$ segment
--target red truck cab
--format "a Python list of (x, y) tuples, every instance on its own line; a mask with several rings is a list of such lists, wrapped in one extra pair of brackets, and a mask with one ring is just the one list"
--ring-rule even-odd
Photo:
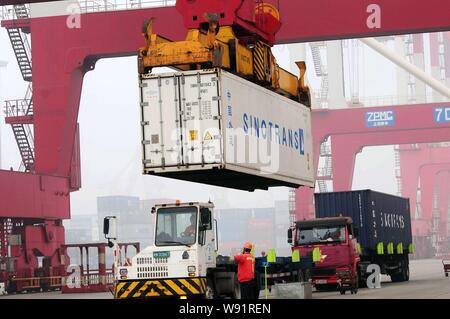
[(312, 253), (315, 257), (314, 266), (311, 272), (312, 283), (318, 291), (333, 287), (338, 288), (343, 294), (347, 289), (356, 294), (358, 287), (358, 277), (360, 257), (358, 251), (358, 245), (353, 227), (353, 220), (349, 217), (334, 217), (330, 218), (322, 218), (300, 221), (295, 222), (295, 228), (288, 233), (288, 241), (293, 245), (292, 250), (298, 250), (301, 257)]

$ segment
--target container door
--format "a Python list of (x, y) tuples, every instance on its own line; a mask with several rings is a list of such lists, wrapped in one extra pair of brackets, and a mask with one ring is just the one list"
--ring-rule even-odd
[(180, 75), (181, 106), (182, 122), (183, 154), (183, 164), (187, 166), (209, 164), (222, 162), (221, 138), (220, 123), (220, 110), (219, 83), (217, 73), (199, 73), (184, 74)]
[(162, 168), (170, 166), (180, 166), (182, 161), (181, 138), (179, 99), (179, 88), (178, 77), (175, 76), (157, 77), (156, 76), (142, 81), (141, 96), (143, 137), (144, 157), (144, 168), (151, 168), (155, 167)]

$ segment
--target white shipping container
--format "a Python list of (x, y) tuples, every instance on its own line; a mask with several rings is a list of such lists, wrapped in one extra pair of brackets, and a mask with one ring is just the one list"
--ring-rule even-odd
[(142, 119), (143, 169), (145, 173), (214, 185), (246, 190), (263, 189), (273, 186), (297, 187), (301, 185), (314, 187), (314, 177), (311, 126), (311, 111), (307, 107), (244, 79), (219, 69), (171, 73), (142, 75), (140, 81)]

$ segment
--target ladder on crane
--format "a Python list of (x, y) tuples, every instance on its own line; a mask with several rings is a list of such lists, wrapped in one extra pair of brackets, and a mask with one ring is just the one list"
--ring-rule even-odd
[(332, 181), (333, 177), (332, 160), (331, 141), (330, 137), (320, 145), (319, 159), (318, 163), (317, 180), (317, 184), (320, 193), (328, 192), (329, 188), (327, 182)]
[[(15, 27), (6, 29), (24, 81), (29, 82), (24, 99), (20, 100), (5, 101), (5, 114), (7, 118), (13, 118), (18, 119), (11, 124), (15, 139), (18, 146), (22, 161), (19, 170), (24, 171), (33, 171), (35, 162), (34, 151), (33, 131), (29, 123), (20, 123), (20, 118), (24, 116), (29, 118), (33, 116), (32, 81), (32, 71), (31, 48), (29, 44), (25, 30)], [(23, 4), (13, 6), (12, 15), (7, 18), (18, 19), (27, 19), (30, 17), (28, 7)]]
[(310, 47), (312, 55), (315, 72), (317, 77), (320, 77), (321, 81), (321, 85), (320, 92), (317, 97), (320, 104), (320, 108), (328, 108), (328, 96), (329, 88), (328, 73), (326, 65), (322, 62), (321, 50), (326, 48), (326, 42), (313, 42), (315, 43), (310, 43)]

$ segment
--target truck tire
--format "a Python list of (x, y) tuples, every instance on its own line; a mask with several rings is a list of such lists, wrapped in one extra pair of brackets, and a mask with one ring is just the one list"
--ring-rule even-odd
[(361, 288), (367, 288), (367, 279), (368, 277), (364, 275), (360, 272), (359, 271), (358, 280), (358, 287)]
[(401, 267), (400, 272), (390, 275), (392, 283), (393, 282), (402, 282), (409, 281), (409, 274), (410, 276), (409, 267), (409, 263), (406, 261), (402, 261), (401, 263)]
[(409, 281), (410, 274), (409, 267), (409, 263), (405, 263), (404, 266), (403, 271), (404, 269), (403, 274), (403, 281)]
[(394, 283), (401, 282), (402, 280), (402, 274), (400, 273), (398, 274), (396, 274), (390, 275), (391, 281)]
[(359, 263), (357, 267), (358, 273), (358, 288), (367, 288), (367, 279), (368, 277), (366, 272), (365, 274), (366, 268), (367, 270), (367, 265)]
[(359, 285), (359, 272), (357, 271), (355, 275), (356, 275), (354, 286), (351, 289), (351, 294), (356, 294), (358, 293)]

